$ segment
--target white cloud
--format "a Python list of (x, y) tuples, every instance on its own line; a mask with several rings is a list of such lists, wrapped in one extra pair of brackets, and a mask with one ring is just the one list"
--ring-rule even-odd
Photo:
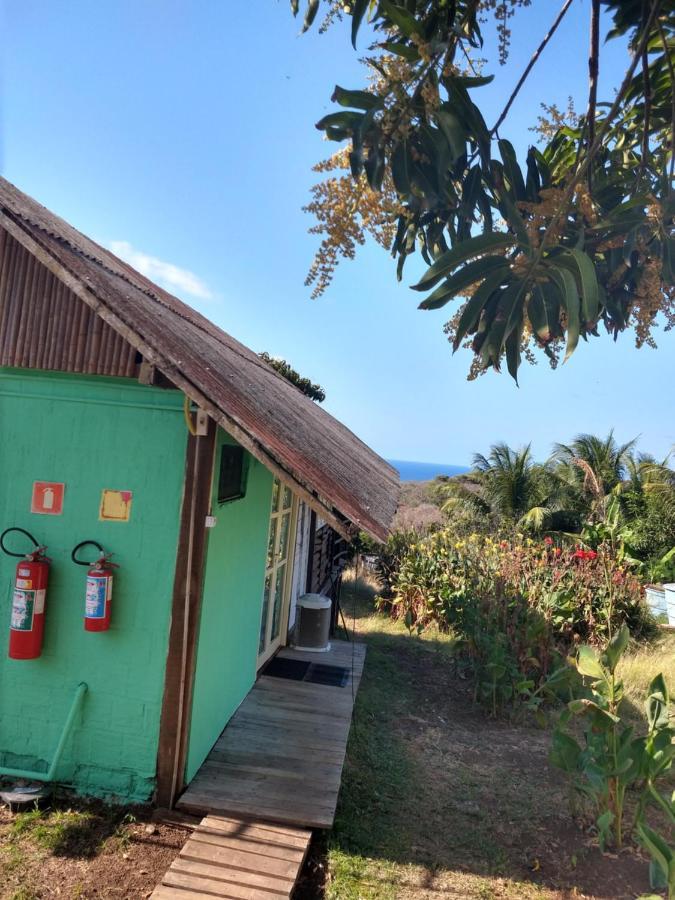
[(128, 241), (109, 241), (108, 246), (111, 251), (134, 267), (142, 274), (166, 289), (179, 295), (188, 294), (199, 299), (208, 300), (214, 299), (214, 294), (205, 282), (191, 271), (149, 255), (136, 249)]

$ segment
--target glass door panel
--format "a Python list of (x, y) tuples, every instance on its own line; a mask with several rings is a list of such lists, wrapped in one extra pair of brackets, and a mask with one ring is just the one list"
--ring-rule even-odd
[(261, 620), (258, 665), (262, 665), (280, 646), (285, 629), (288, 613), (292, 575), (297, 503), (291, 490), (276, 479), (273, 486), (264, 589)]

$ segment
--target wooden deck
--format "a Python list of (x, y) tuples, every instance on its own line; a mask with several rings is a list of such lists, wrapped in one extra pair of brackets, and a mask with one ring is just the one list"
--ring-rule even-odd
[(347, 667), (350, 676), (345, 687), (337, 687), (266, 676), (260, 677), (221, 735), (214, 747), (177, 804), (177, 809), (194, 814), (216, 814), (311, 828), (329, 828), (333, 823), (355, 696), (360, 682), (365, 656), (365, 646), (343, 641), (333, 641), (330, 652), (322, 654), (305, 653), (288, 648), (280, 651), (279, 657)]
[(286, 900), (290, 897), (305, 857), (311, 836), (311, 831), (227, 818), (210, 816), (203, 819), (172, 864), (151, 896), (151, 900), (187, 900), (191, 898), (213, 897), (231, 900)]

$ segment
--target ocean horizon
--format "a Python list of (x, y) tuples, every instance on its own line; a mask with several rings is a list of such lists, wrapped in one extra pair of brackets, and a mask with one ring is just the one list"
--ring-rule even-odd
[(402, 481), (425, 481), (432, 480), (440, 475), (452, 476), (464, 473), (470, 471), (470, 467), (451, 464), (422, 462), (416, 461), (408, 461), (390, 459), (386, 460), (397, 470)]

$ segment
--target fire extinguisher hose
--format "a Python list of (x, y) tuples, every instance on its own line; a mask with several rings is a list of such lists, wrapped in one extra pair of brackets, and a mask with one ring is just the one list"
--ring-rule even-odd
[(12, 527), (5, 529), (0, 536), (0, 548), (7, 555), (20, 558), (24, 558), (27, 554), (23, 553), (18, 553), (8, 549), (5, 544), (5, 537), (11, 533), (16, 532), (23, 534), (30, 540), (31, 540), (36, 550), (40, 550), (40, 546), (38, 542), (29, 532), (22, 528), (18, 527)]
[(102, 557), (104, 554), (104, 549), (97, 541), (91, 540), (85, 540), (76, 545), (73, 549), (71, 555), (71, 560), (78, 565), (89, 567), (94, 565), (96, 563), (83, 560), (77, 558), (78, 551), (82, 548), (90, 545), (96, 547), (101, 555)]

